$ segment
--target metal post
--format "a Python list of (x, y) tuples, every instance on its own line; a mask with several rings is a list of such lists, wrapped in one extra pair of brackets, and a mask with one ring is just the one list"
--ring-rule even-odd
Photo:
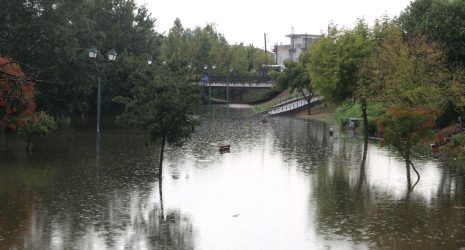
[(209, 80), (208, 86), (209, 86), (208, 90), (209, 94), (209, 105), (211, 105), (211, 83)]
[(98, 82), (97, 99), (97, 110), (96, 133), (97, 131), (96, 140), (96, 147), (98, 154), (100, 151), (100, 124), (101, 106), (101, 78), (100, 74), (97, 78)]
[(229, 101), (229, 74), (227, 77), (227, 87), (226, 91), (227, 89), (226, 94), (227, 96), (226, 97), (228, 98), (226, 99), (228, 103)]

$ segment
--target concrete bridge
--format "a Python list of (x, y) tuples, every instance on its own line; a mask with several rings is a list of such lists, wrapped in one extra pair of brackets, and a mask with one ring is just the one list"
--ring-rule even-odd
[(232, 83), (222, 82), (209, 82), (205, 83), (200, 83), (207, 87), (217, 87), (236, 88), (267, 88), (271, 89), (274, 85), (274, 83), (272, 82), (252, 82), (236, 83), (230, 82)]
[(229, 102), (230, 98), (229, 97), (229, 88), (266, 88), (270, 89), (273, 88), (274, 84), (271, 77), (266, 76), (262, 77), (258, 76), (203, 76), (197, 83), (197, 84), (208, 88), (209, 96), (209, 104), (216, 101), (211, 98), (211, 88), (226, 88), (226, 102)]
[(263, 76), (265, 77), (257, 76), (233, 76), (235, 77), (227, 76), (205, 76), (200, 79), (198, 83), (206, 87), (215, 87), (238, 88), (271, 88), (275, 85), (271, 77)]

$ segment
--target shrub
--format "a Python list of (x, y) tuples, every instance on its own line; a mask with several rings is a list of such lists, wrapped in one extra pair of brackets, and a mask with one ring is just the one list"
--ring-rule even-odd
[(336, 120), (338, 124), (342, 126), (346, 126), (348, 122), (348, 119), (352, 117), (361, 117), (362, 115), (361, 110), (361, 106), (358, 102), (348, 101), (346, 102), (345, 102), (340, 106), (336, 109)]
[(50, 134), (57, 129), (57, 123), (55, 120), (55, 118), (42, 111), (40, 111), (29, 116), (25, 119), (24, 126), (19, 129), (19, 133), (27, 136), (27, 141), (26, 148), (29, 152), (32, 136), (39, 136), (44, 137)]
[(451, 141), (454, 147), (455, 146), (459, 146), (464, 147), (465, 145), (465, 133), (459, 133), (461, 134), (456, 134), (451, 137)]

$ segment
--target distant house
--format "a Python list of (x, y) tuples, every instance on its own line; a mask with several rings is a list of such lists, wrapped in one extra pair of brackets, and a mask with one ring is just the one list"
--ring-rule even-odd
[(290, 38), (290, 44), (286, 45), (275, 45), (274, 51), (276, 58), (276, 64), (283, 65), (283, 62), (287, 60), (297, 61), (298, 58), (303, 51), (319, 37), (319, 35), (303, 34), (291, 34), (285, 36)]

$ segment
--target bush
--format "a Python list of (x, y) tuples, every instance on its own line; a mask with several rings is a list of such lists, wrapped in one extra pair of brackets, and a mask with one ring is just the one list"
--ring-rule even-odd
[(459, 133), (461, 134), (456, 134), (451, 137), (451, 141), (454, 147), (455, 146), (460, 146), (464, 147), (465, 145), (465, 133)]
[(55, 118), (42, 111), (31, 115), (25, 120), (24, 127), (20, 128), (19, 133), (27, 136), (26, 150), (30, 151), (31, 140), (33, 136), (39, 136), (44, 137), (50, 134), (57, 129), (57, 123)]
[[(336, 109), (336, 121), (340, 126), (344, 127), (348, 125), (348, 119), (352, 117), (353, 118), (362, 118), (361, 104), (357, 102), (351, 101), (346, 101), (341, 106)], [(378, 127), (376, 119), (384, 112), (383, 106), (379, 104), (373, 104), (369, 103), (367, 111), (368, 111), (368, 133), (373, 136), (378, 131)], [(363, 121), (361, 121), (358, 129), (362, 132), (364, 130), (364, 126)]]
[(42, 111), (41, 110), (40, 112), (33, 114), (26, 119), (24, 127), (19, 130), (19, 133), (22, 134), (27, 135), (31, 135), (46, 136), (52, 132), (57, 129), (57, 124), (54, 118), (46, 113)]
[(336, 109), (336, 120), (338, 124), (342, 126), (346, 126), (348, 122), (348, 119), (352, 117), (356, 117), (358, 118), (362, 116), (361, 107), (361, 106), (358, 102), (349, 101), (345, 102), (341, 105), (341, 106)]

